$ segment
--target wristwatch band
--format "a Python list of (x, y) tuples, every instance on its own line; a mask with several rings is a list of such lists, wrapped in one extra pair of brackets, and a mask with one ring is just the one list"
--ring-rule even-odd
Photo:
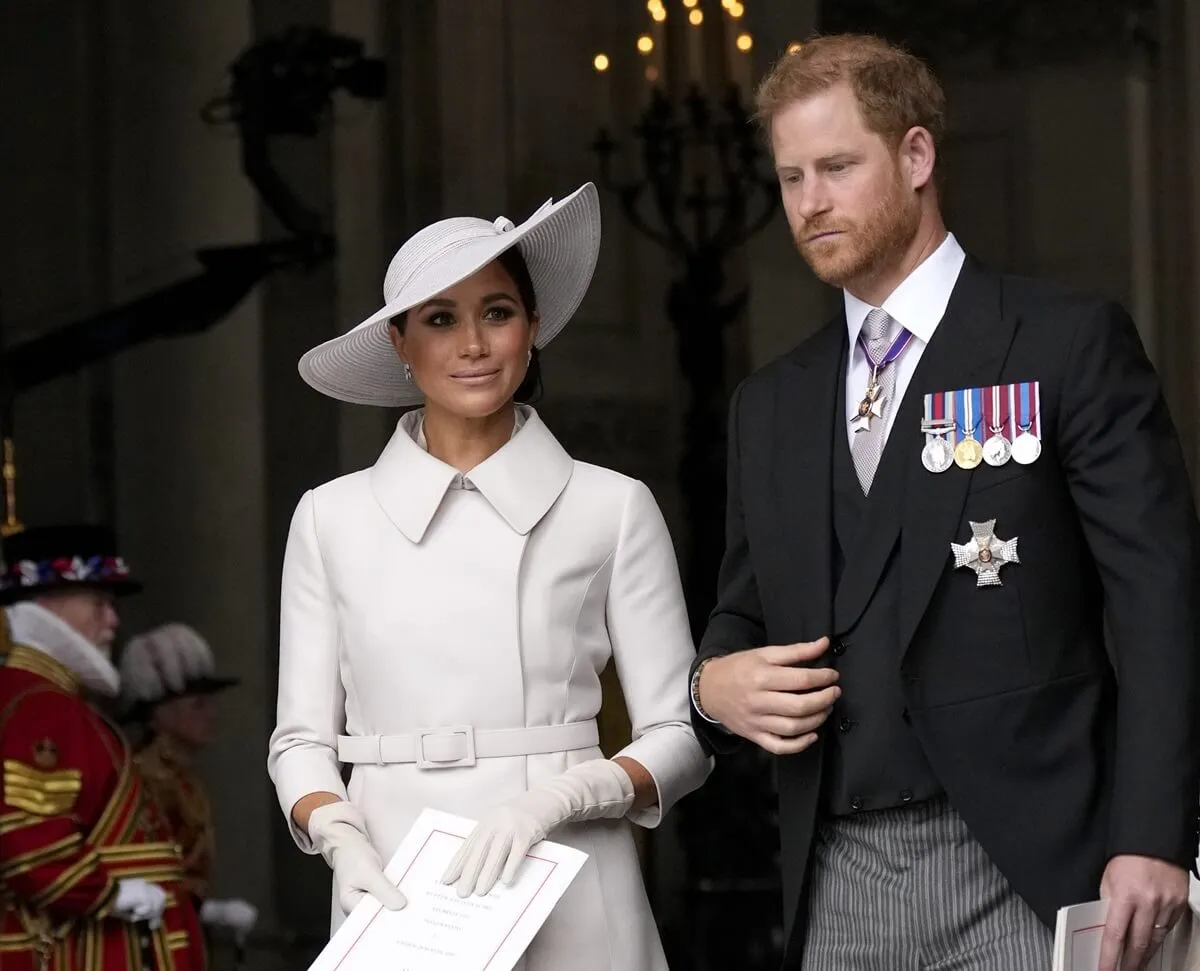
[(690, 694), (691, 702), (695, 710), (700, 717), (711, 724), (720, 726), (720, 722), (708, 714), (701, 705), (699, 697), (699, 687), (701, 675), (705, 667), (713, 658), (707, 658), (698, 665), (693, 673), (690, 684)]

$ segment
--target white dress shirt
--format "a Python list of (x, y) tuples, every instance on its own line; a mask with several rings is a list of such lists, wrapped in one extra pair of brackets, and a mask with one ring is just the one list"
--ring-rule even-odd
[[(913, 334), (910, 344), (890, 367), (896, 369), (895, 401), (885, 403), (883, 414), (885, 442), (921, 356), (943, 316), (965, 259), (965, 253), (952, 234), (948, 234), (937, 249), (910, 273), (886, 299), (880, 308)], [(871, 364), (857, 340), (867, 315), (874, 307), (843, 290), (845, 313), (850, 345), (846, 386), (845, 424), (848, 440), (852, 446), (855, 432), (848, 421), (856, 412), (870, 381)]]

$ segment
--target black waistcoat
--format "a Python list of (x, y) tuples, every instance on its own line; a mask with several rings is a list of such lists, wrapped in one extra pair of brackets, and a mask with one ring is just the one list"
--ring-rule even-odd
[[(835, 630), (832, 645), (842, 696), (825, 724), (825, 768), (822, 791), (824, 811), (836, 815), (914, 804), (943, 793), (906, 718), (899, 669), (899, 538), (862, 615), (848, 630)], [(835, 593), (848, 559), (852, 559), (870, 497), (864, 496), (854, 467), (846, 433), (839, 427), (834, 435), (832, 483), (834, 582)], [(845, 376), (839, 380), (838, 403), (845, 401)]]

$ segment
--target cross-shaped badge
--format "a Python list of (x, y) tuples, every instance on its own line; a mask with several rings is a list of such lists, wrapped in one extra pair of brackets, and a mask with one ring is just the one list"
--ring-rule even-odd
[(876, 384), (872, 384), (867, 391), (854, 413), (850, 418), (850, 428), (856, 433), (862, 431), (869, 431), (871, 419), (882, 419), (882, 414), (885, 396), (881, 394), (881, 388)]
[(1018, 537), (1005, 541), (999, 540), (995, 535), (995, 519), (980, 523), (970, 522), (973, 538), (966, 544), (951, 543), (956, 569), (966, 567), (973, 569), (977, 575), (977, 587), (1001, 586), (1000, 569), (1010, 563), (1020, 563), (1017, 552)]

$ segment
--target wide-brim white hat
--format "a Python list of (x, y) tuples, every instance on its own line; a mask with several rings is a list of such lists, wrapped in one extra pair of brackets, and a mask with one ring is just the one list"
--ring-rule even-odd
[(391, 260), (383, 286), (385, 306), (349, 331), (306, 352), (298, 363), (301, 376), (310, 386), (329, 396), (346, 402), (394, 407), (418, 404), (424, 399), (416, 384), (407, 379), (387, 332), (390, 319), (426, 301), (484, 268), (509, 248), (518, 246), (531, 275), (540, 321), (535, 346), (545, 347), (562, 329), (580, 305), (589, 286), (597, 260), (601, 235), (601, 221), (596, 187), (589, 182), (559, 202), (548, 201), (519, 226), (503, 216), (491, 222), (477, 217), (453, 217), (428, 225), (404, 243)]

